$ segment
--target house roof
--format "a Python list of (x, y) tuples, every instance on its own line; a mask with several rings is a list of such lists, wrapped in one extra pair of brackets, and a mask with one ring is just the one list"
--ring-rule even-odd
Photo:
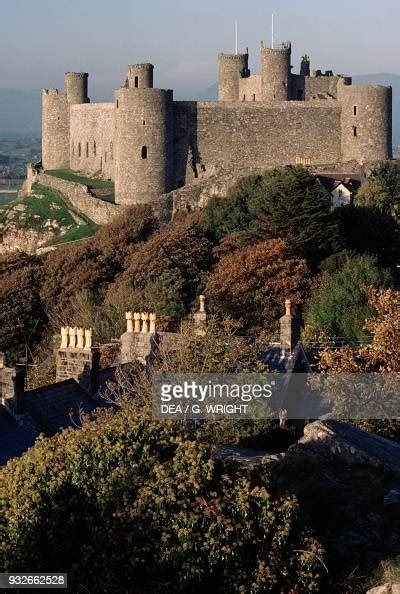
[(352, 193), (356, 192), (361, 186), (361, 181), (360, 176), (354, 175), (350, 176), (346, 174), (331, 174), (327, 175), (317, 175), (317, 178), (323, 187), (329, 192), (331, 192), (338, 187), (342, 185)]
[(34, 445), (34, 443), (38, 434), (33, 425), (28, 418), (21, 417), (18, 421), (10, 414), (4, 406), (0, 406), (0, 466), (4, 464), (11, 459), (17, 457)]
[(31, 417), (38, 431), (43, 432), (47, 435), (51, 435), (55, 433), (59, 430), (74, 425), (73, 418), (77, 423), (80, 412), (89, 414), (102, 405), (91, 398), (79, 385), (75, 379), (70, 379), (64, 381), (52, 384), (41, 388), (26, 392), (23, 397), (23, 411)]

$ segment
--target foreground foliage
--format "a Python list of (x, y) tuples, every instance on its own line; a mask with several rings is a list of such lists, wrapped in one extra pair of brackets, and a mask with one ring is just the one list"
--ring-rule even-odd
[(139, 416), (127, 401), (118, 414), (103, 413), (97, 422), (85, 423), (81, 431), (66, 431), (50, 440), (44, 439), (19, 460), (12, 463), (0, 473), (0, 516), (1, 566), (3, 571), (68, 571), (70, 586), (76, 592), (91, 591), (112, 593), (203, 592), (237, 592), (247, 593), (291, 591), (306, 592), (318, 591), (322, 553), (318, 544), (304, 525), (295, 497), (275, 495), (270, 486), (268, 476), (262, 468), (246, 473), (234, 464), (226, 465), (211, 456), (210, 448), (199, 442), (191, 426), (174, 423), (156, 423)]

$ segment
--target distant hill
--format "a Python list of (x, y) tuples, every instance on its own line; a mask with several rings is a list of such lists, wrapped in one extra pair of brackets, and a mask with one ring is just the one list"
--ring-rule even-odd
[[(396, 148), (400, 145), (400, 75), (389, 73), (380, 73), (382, 74), (361, 75), (353, 76), (353, 80), (354, 84), (389, 85), (393, 87), (393, 144)], [(218, 93), (218, 85), (215, 83), (203, 91), (198, 94), (198, 99), (203, 100), (216, 100)]]
[(26, 90), (0, 89), (0, 134), (2, 137), (6, 136), (11, 138), (16, 135), (21, 134), (25, 135), (38, 132), (41, 128), (41, 92), (38, 90)]

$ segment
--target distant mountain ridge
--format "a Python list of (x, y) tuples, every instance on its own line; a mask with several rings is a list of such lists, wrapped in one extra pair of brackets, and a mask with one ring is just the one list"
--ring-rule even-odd
[[(0, 89), (0, 138), (9, 135), (21, 134), (25, 135), (39, 132), (41, 128), (41, 90)], [(360, 75), (353, 76), (353, 82), (356, 84), (391, 85), (393, 88), (393, 143), (395, 147), (400, 146), (400, 75), (389, 73), (378, 73), (380, 74)], [(217, 82), (206, 89), (197, 93), (194, 99), (203, 100), (216, 100), (218, 89)]]

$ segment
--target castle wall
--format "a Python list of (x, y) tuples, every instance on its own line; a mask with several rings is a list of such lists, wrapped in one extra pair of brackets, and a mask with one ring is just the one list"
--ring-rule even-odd
[(239, 80), (239, 101), (261, 101), (261, 75), (253, 75), (247, 78), (243, 78)]
[(175, 167), (176, 181), (182, 181), (188, 163), (198, 171), (205, 168), (206, 171), (215, 166), (228, 170), (261, 170), (267, 167), (294, 164), (298, 157), (310, 158), (312, 163), (324, 164), (341, 162), (341, 132), (340, 106), (336, 104), (326, 106), (326, 102), (283, 102), (272, 107), (259, 102), (249, 102), (243, 103), (231, 102), (222, 104), (218, 102), (175, 102), (175, 122), (187, 120), (187, 130), (182, 127), (175, 137)]
[(85, 185), (65, 180), (49, 175), (40, 172), (36, 179), (37, 182), (43, 185), (61, 193), (71, 204), (74, 208), (88, 216), (95, 223), (101, 225), (107, 224), (114, 217), (120, 212), (120, 207), (115, 204), (99, 199), (91, 194)]
[(346, 84), (351, 84), (351, 78), (347, 77), (345, 78), (338, 76), (318, 76), (314, 77), (305, 77), (305, 96), (306, 100), (318, 99), (318, 94), (329, 95), (337, 99), (338, 90), (337, 92), (339, 82), (343, 85), (343, 81), (346, 81)]
[(114, 136), (115, 132), (114, 103), (98, 103), (94, 104), (71, 105), (70, 110), (71, 127), (70, 132), (70, 163), (71, 169), (83, 172), (89, 175), (99, 174), (103, 177), (113, 179), (114, 173)]

